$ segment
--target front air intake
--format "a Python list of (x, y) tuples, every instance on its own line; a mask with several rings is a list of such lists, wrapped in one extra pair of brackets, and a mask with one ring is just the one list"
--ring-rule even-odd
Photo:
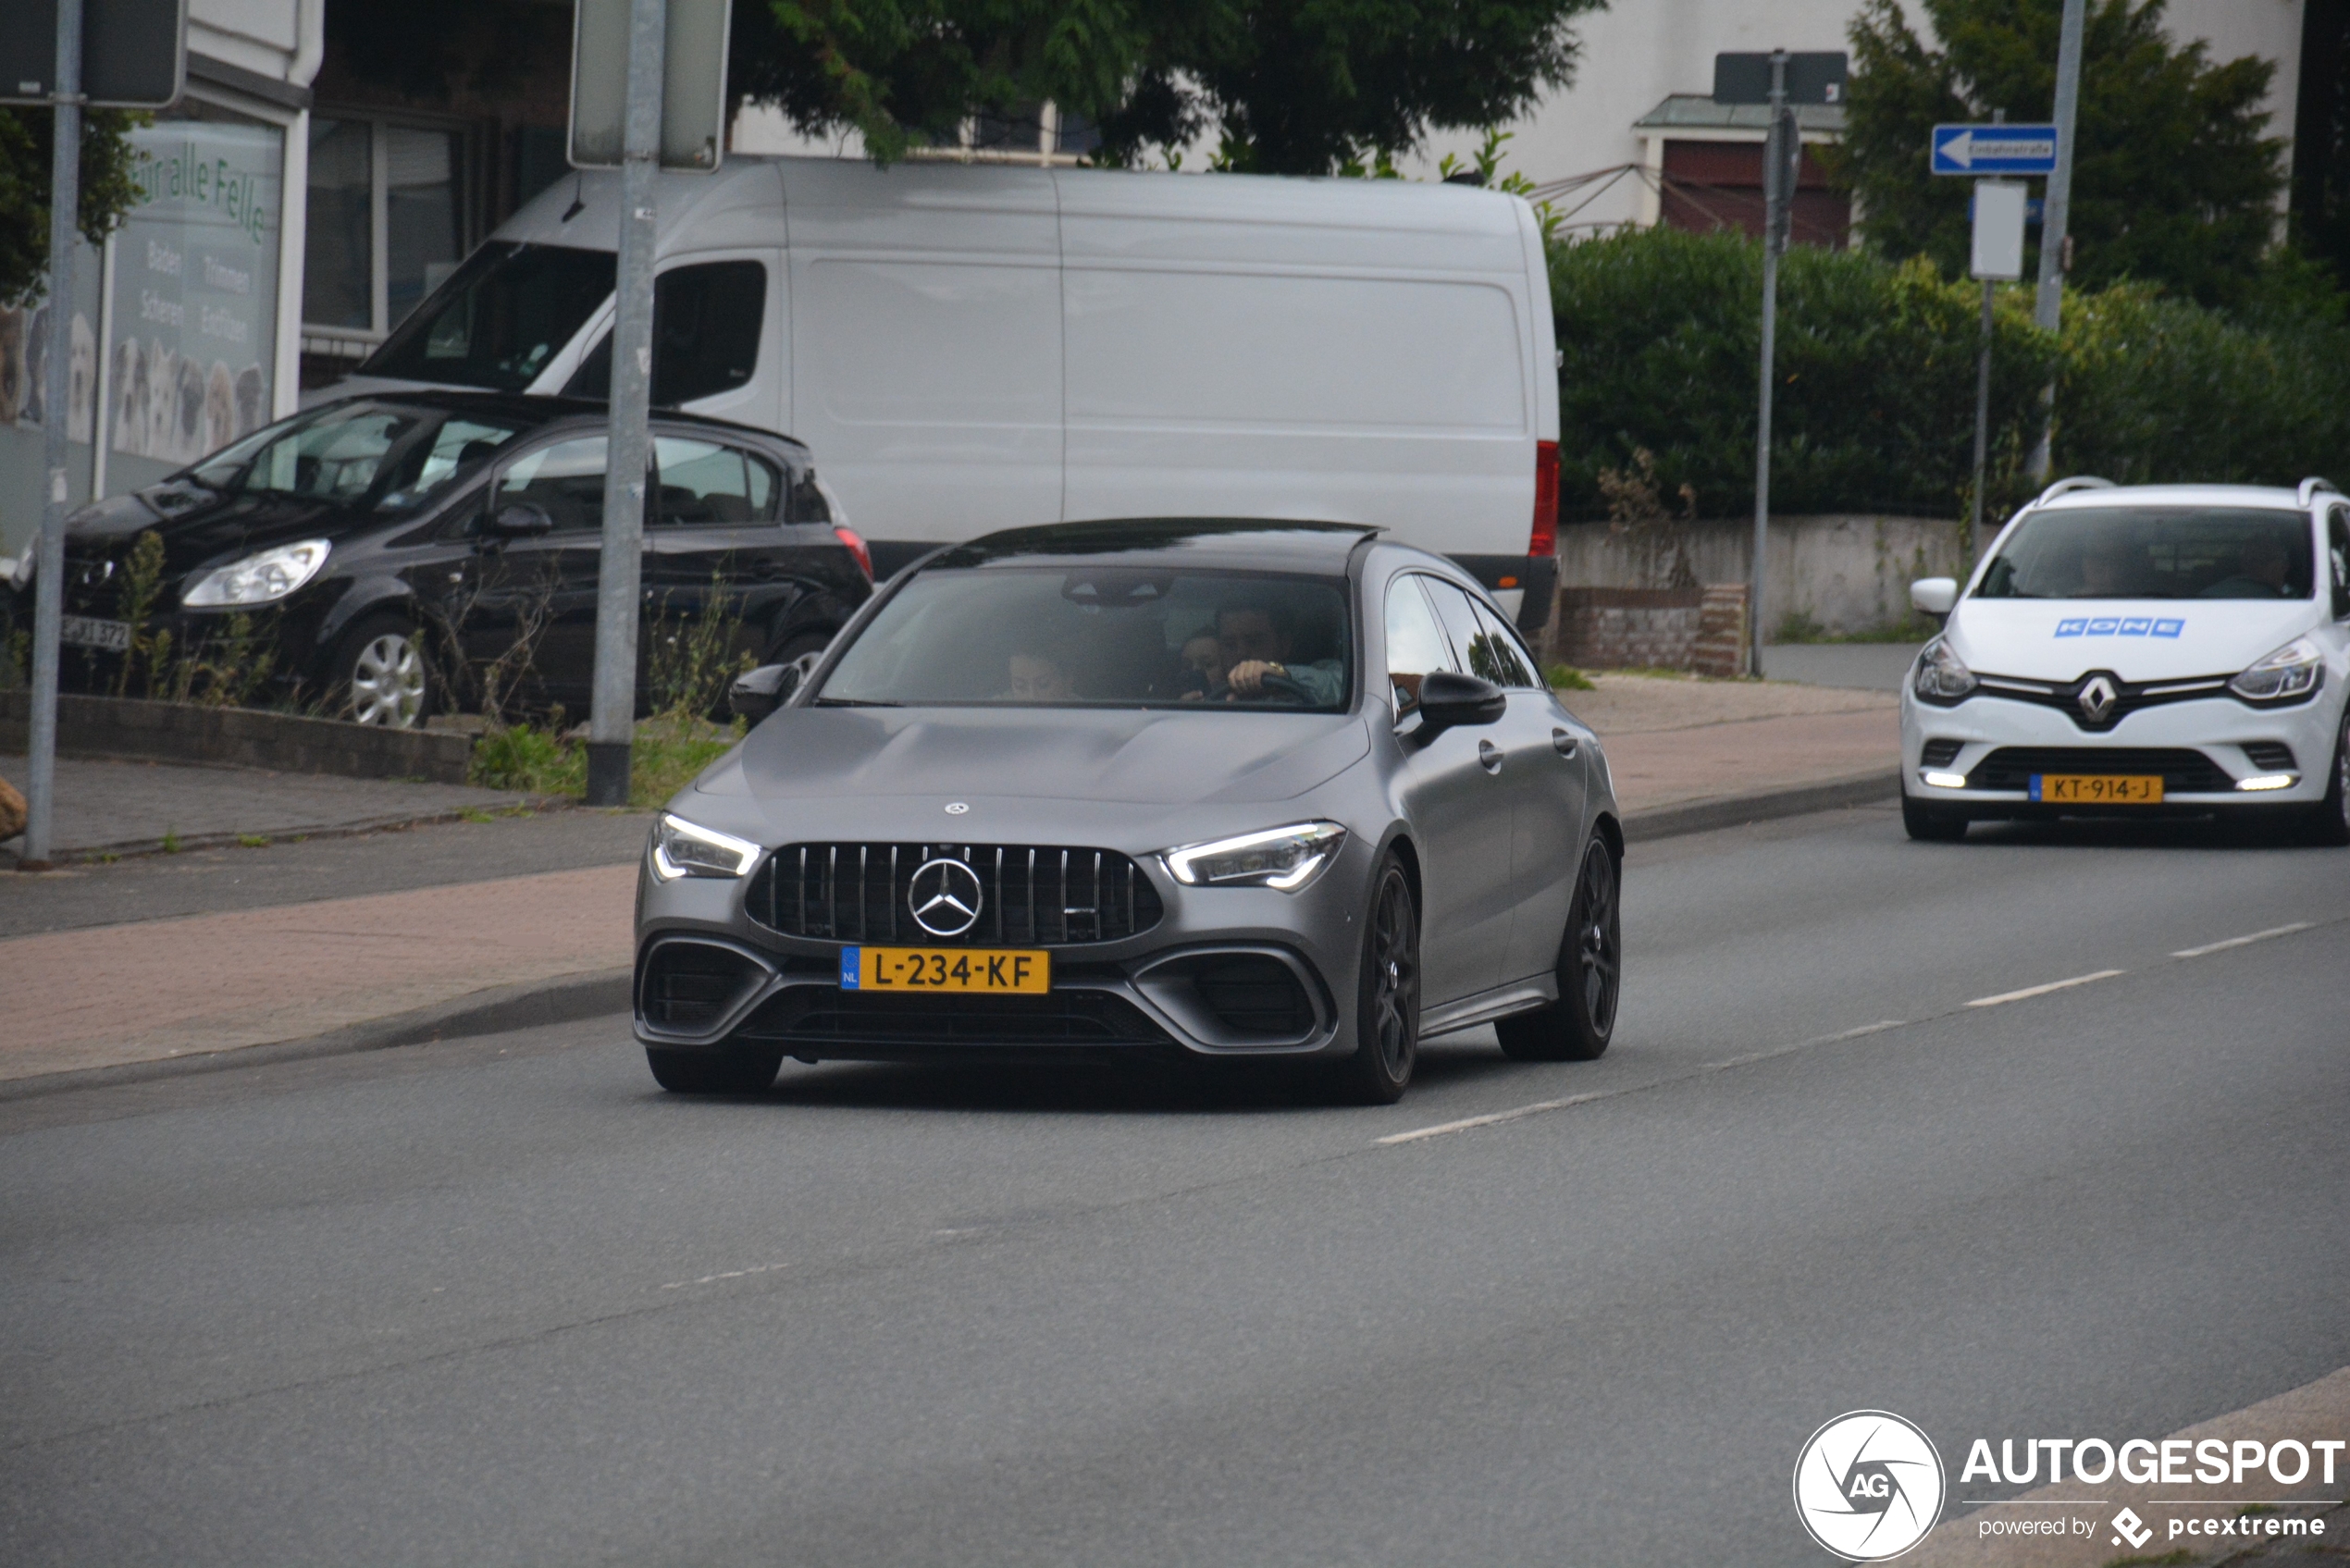
[(746, 955), (728, 947), (695, 941), (673, 939), (658, 944), (646, 957), (637, 990), (639, 1014), (648, 1025), (665, 1033), (697, 1034), (717, 1026), (753, 992), (766, 974), (764, 969)]

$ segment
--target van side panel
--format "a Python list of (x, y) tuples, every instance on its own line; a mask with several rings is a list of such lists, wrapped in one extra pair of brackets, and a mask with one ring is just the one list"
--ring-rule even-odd
[(1387, 525), (1414, 544), (1452, 553), (1524, 553), (1531, 505), (1538, 389), (1529, 362), (1534, 334), (1523, 232), (1510, 199), (1458, 188), (1363, 182), (1154, 178), (1061, 172), (1068, 438), (1066, 518), (1172, 513), (1294, 516)]
[(1060, 511), (1062, 471), (1061, 308), (1058, 225), (1053, 187), (1045, 170), (901, 164), (883, 172), (865, 165), (796, 159), (785, 167), (792, 299), (791, 433), (810, 445), (857, 527), (878, 544), (935, 543), (1058, 518)]

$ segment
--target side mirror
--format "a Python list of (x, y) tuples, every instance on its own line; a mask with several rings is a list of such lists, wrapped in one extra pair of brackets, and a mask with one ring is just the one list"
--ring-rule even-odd
[(489, 519), (485, 531), (489, 537), (504, 538), (532, 537), (552, 533), (554, 525), (552, 518), (544, 508), (533, 502), (519, 501), (509, 503), (496, 510)]
[(1936, 577), (1913, 581), (1911, 587), (1911, 599), (1913, 607), (1921, 612), (1936, 617), (1948, 616), (1953, 611), (1959, 593), (1959, 586), (1955, 578)]
[(785, 703), (796, 690), (803, 675), (798, 664), (774, 664), (758, 667), (737, 677), (729, 689), (729, 704), (733, 713), (756, 724)]
[(1507, 710), (1507, 695), (1502, 688), (1480, 677), (1441, 670), (1427, 673), (1420, 682), (1418, 710), (1423, 722), (1418, 734), (1431, 737), (1442, 729), (1489, 724), (1499, 721)]

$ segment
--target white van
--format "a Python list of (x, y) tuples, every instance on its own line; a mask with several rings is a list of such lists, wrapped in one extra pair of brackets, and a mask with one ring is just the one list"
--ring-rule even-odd
[[(1459, 185), (902, 163), (737, 156), (717, 175), (662, 177), (655, 402), (790, 434), (805, 442), (884, 576), (934, 546), (1009, 526), (1131, 515), (1249, 515), (1370, 523), (1467, 566), (1532, 628), (1547, 614), (1552, 581), (1558, 410), (1552, 323), (1540, 228), (1522, 199)], [(608, 383), (618, 176), (568, 175), (500, 228), (347, 381), (313, 398), (421, 383), (602, 397)]]

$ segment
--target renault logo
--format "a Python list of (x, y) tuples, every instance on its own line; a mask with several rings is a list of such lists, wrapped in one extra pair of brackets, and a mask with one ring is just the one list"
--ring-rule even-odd
[(2091, 676), (2080, 688), (2077, 700), (2083, 718), (2091, 725), (2101, 724), (2112, 711), (2119, 697), (2118, 691), (2111, 680), (2102, 673)]
[(912, 874), (908, 899), (915, 921), (932, 934), (944, 937), (958, 936), (967, 932), (978, 921), (983, 901), (983, 887), (977, 873), (963, 861), (935, 858), (924, 863)]

